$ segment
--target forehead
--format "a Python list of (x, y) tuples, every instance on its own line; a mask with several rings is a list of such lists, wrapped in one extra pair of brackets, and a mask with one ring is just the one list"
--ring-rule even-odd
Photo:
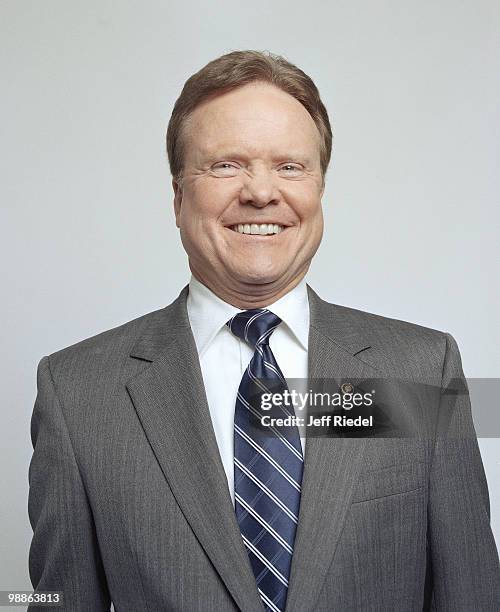
[(207, 155), (237, 146), (250, 154), (260, 152), (267, 148), (303, 151), (309, 154), (313, 151), (319, 150), (320, 134), (311, 116), (302, 104), (292, 96), (271, 84), (257, 82), (251, 83), (205, 101), (195, 109), (185, 124), (183, 134), (186, 154)]

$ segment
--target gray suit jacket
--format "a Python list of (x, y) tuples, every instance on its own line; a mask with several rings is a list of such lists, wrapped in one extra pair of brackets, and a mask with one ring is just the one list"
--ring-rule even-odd
[[(261, 601), (237, 524), (208, 409), (198, 357), (186, 310), (187, 285), (171, 305), (42, 358), (38, 367), (38, 392), (32, 418), (33, 454), (29, 471), (29, 516), (34, 533), (29, 555), (30, 578), (36, 590), (64, 590), (65, 610), (92, 612), (109, 610), (111, 600), (117, 612), (202, 611), (263, 611)], [(466, 393), (458, 398), (458, 410), (447, 410), (444, 389), (463, 374), (457, 344), (449, 334), (327, 303), (308, 286), (311, 319), (309, 335), (309, 376), (341, 380), (395, 377), (426, 382), (421, 391), (397, 396), (401, 406), (423, 432), (437, 428), (446, 410), (446, 437), (413, 439), (311, 438), (307, 439), (302, 495), (286, 612), (423, 610), (484, 611), (500, 610), (500, 575), (498, 557), (489, 522), (488, 491)]]

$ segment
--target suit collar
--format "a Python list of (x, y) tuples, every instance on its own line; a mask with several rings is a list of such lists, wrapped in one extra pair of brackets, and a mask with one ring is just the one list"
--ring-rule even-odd
[(360, 313), (352, 309), (336, 305), (325, 301), (307, 284), (310, 308), (310, 325), (327, 338), (342, 350), (353, 356), (357, 355), (367, 349), (371, 348), (371, 342), (365, 337), (360, 329), (359, 320), (356, 315)]
[[(188, 330), (192, 333), (187, 307), (187, 300), (190, 286), (186, 284), (183, 288), (176, 299), (166, 307), (151, 313), (148, 323), (133, 347), (129, 356), (148, 361), (155, 361), (179, 334)], [(309, 284), (305, 284), (309, 304), (310, 326), (329, 339), (340, 349), (353, 356), (357, 355), (371, 347), (371, 343), (362, 335), (352, 310), (326, 302), (311, 288)], [(309, 344), (310, 330), (306, 344)]]
[(159, 310), (155, 311), (146, 317), (146, 325), (142, 330), (130, 353), (131, 357), (147, 361), (152, 362), (159, 358), (165, 350), (169, 348), (176, 339), (185, 334), (190, 332), (190, 325), (187, 313), (186, 302), (189, 289), (188, 285), (185, 285), (176, 299), (169, 305)]

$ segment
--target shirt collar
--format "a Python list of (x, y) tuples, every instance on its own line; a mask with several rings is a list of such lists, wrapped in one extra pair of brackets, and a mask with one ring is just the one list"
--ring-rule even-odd
[[(230, 318), (242, 310), (222, 300), (206, 286), (191, 275), (187, 300), (187, 307), (190, 323), (197, 348), (200, 357), (218, 333)], [(309, 323), (309, 307), (307, 289), (304, 277), (295, 287), (279, 299), (267, 307), (270, 311), (279, 316), (288, 329), (307, 351), (308, 345)]]

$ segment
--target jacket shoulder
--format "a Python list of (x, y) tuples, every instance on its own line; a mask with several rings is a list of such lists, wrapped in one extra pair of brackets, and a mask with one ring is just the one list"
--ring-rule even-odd
[(143, 330), (152, 323), (163, 316), (167, 306), (142, 315), (117, 326), (103, 331), (49, 354), (48, 358), (53, 368), (57, 368), (61, 364), (73, 363), (80, 360), (96, 359), (109, 360), (123, 359), (130, 351)]
[(426, 377), (436, 378), (441, 376), (448, 349), (452, 349), (460, 360), (457, 344), (453, 337), (447, 332), (411, 322), (328, 302), (323, 302), (322, 311), (328, 322), (323, 328), (329, 330), (330, 337), (335, 341), (337, 334), (341, 344), (354, 347), (361, 360), (375, 360), (378, 367), (394, 375)]
[(370, 336), (372, 335), (379, 336), (383, 334), (391, 336), (396, 336), (405, 337), (409, 339), (417, 339), (441, 342), (446, 340), (447, 332), (419, 324), (404, 320), (394, 318), (349, 307), (326, 302), (331, 309), (332, 317), (339, 317), (345, 322), (355, 327)]

